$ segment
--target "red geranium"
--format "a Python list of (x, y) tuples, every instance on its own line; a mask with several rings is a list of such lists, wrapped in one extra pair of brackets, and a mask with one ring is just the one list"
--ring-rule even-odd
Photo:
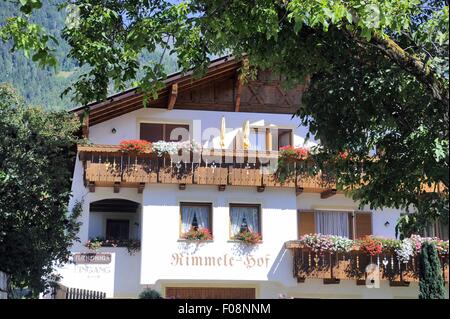
[(191, 227), (189, 231), (188, 231), (182, 235), (182, 238), (188, 240), (197, 240), (201, 241), (206, 240), (211, 240), (214, 238), (208, 228), (201, 228)]
[(149, 141), (143, 140), (124, 140), (120, 142), (120, 150), (124, 152), (140, 154), (147, 153), (149, 153), (151, 149), (151, 144)]
[(378, 255), (382, 253), (382, 243), (381, 241), (369, 236), (366, 236), (361, 242), (360, 240), (359, 246), (360, 250), (369, 254), (369, 255), (374, 256)]
[(307, 158), (308, 154), (308, 150), (306, 148), (298, 147), (294, 147), (290, 145), (286, 146), (280, 147), (280, 155), (285, 158), (288, 159), (294, 159), (294, 160)]

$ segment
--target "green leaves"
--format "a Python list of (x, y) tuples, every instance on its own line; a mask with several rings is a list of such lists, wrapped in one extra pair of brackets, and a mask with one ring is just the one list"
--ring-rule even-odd
[(23, 100), (8, 86), (0, 85), (0, 129), (2, 133), (0, 139), (0, 269), (11, 275), (12, 285), (16, 287), (28, 287), (33, 290), (35, 296), (45, 288), (45, 280), (53, 273), (54, 262), (66, 262), (69, 253), (68, 248), (77, 239), (79, 210), (72, 213), (66, 210), (70, 195), (74, 147), (77, 139), (75, 135), (79, 128), (79, 121), (65, 112), (46, 112), (41, 109), (24, 105)]

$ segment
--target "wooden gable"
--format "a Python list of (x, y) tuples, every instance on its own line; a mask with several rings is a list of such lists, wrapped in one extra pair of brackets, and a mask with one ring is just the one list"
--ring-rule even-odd
[[(256, 79), (242, 84), (238, 79), (238, 73), (242, 62), (228, 58), (222, 58), (212, 63), (206, 74), (202, 78), (194, 79), (191, 74), (174, 74), (164, 81), (167, 87), (159, 91), (158, 98), (148, 102), (148, 107), (154, 108), (202, 110), (213, 111), (272, 113), (293, 114), (300, 105), (301, 97), (306, 85), (300, 85), (293, 89), (287, 90), (283, 87), (281, 77), (268, 71), (259, 71)], [(144, 107), (142, 95), (135, 89), (110, 97), (106, 101), (93, 104), (73, 110), (80, 114), (87, 108), (89, 112), (89, 126), (95, 125), (102, 122)]]

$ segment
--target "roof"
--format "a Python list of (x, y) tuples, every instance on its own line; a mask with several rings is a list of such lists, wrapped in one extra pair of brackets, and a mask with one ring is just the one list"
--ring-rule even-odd
[[(288, 96), (291, 92), (285, 92), (280, 87), (281, 77), (269, 81), (270, 88), (266, 91), (260, 87), (266, 84), (259, 79), (253, 86), (241, 83), (238, 78), (238, 71), (242, 62), (232, 56), (225, 56), (212, 61), (209, 66), (207, 72), (200, 78), (195, 78), (192, 70), (184, 73), (178, 72), (170, 75), (162, 81), (165, 85), (158, 93), (158, 99), (147, 101), (147, 106), (153, 108), (204, 110), (224, 111), (229, 112), (237, 111), (252, 112), (293, 114), (299, 106), (295, 103), (291, 103), (293, 99), (298, 100), (296, 95)], [(139, 88), (133, 88), (126, 91), (110, 96), (104, 101), (96, 102), (69, 110), (80, 115), (87, 109), (89, 113), (89, 127), (139, 109), (144, 107), (144, 94), (139, 92)], [(208, 100), (203, 95), (214, 96)], [(302, 93), (297, 90), (296, 94)]]

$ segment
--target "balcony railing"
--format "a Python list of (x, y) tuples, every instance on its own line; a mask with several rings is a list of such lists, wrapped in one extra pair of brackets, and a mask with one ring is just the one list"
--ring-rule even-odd
[[(409, 286), (410, 282), (418, 281), (419, 277), (419, 256), (414, 256), (406, 263), (400, 261), (395, 253), (384, 252), (376, 256), (371, 256), (360, 251), (354, 251), (345, 253), (327, 252), (319, 253), (303, 247), (296, 241), (291, 241), (286, 243), (286, 248), (291, 249), (293, 253), (293, 274), (297, 279), (298, 282), (303, 282), (307, 279), (323, 279), (323, 284), (336, 284), (343, 280), (355, 280), (357, 285), (375, 284), (372, 280), (380, 279), (389, 281), (391, 286)], [(445, 282), (449, 282), (449, 264), (448, 255), (440, 256), (441, 268)]]
[(274, 172), (278, 158), (278, 152), (254, 151), (205, 150), (175, 158), (167, 156), (159, 157), (154, 153), (135, 155), (121, 152), (118, 146), (104, 145), (80, 146), (78, 148), (80, 158), (84, 164), (84, 176), (86, 185), (90, 186), (92, 190), (97, 186), (107, 186), (142, 187), (147, 183), (179, 184), (180, 188), (190, 184), (207, 185), (217, 185), (221, 191), (228, 185), (233, 186), (250, 186), (257, 187), (260, 192), (266, 187), (294, 188), (299, 192), (312, 192), (321, 193), (325, 191), (337, 192), (334, 180), (325, 174), (319, 174), (315, 176), (309, 176), (299, 163), (291, 163), (294, 174), (283, 181), (279, 180)]

